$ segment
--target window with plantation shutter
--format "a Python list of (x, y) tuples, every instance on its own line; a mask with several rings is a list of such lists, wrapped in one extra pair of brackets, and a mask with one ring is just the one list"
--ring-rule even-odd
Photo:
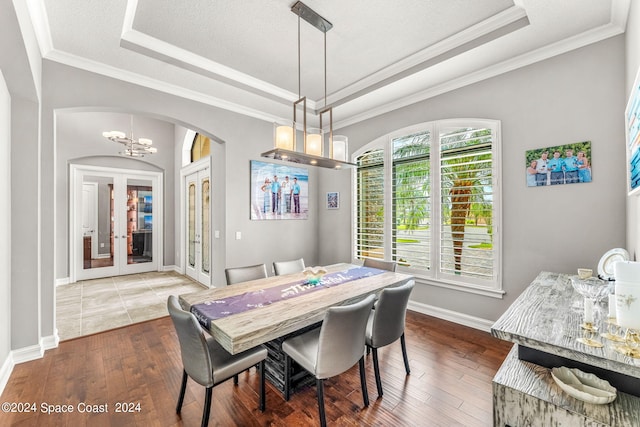
[(356, 220), (359, 225), (356, 241), (356, 258), (384, 258), (384, 187), (383, 150), (377, 149), (362, 154), (357, 161), (358, 166), (356, 191), (357, 195)]
[(492, 280), (494, 275), (493, 254), (493, 230), (492, 225), (493, 213), (493, 159), (492, 152), (493, 138), (491, 129), (476, 127), (454, 127), (441, 130), (439, 137), (440, 165), (440, 208), (441, 214), (440, 231), (440, 249), (441, 253), (439, 269), (443, 275), (455, 275), (477, 278), (481, 280)]
[(375, 258), (397, 261), (399, 270), (411, 273), (424, 282), (494, 296), (502, 295), (500, 272), (501, 253), (499, 229), (500, 209), (499, 173), (500, 169), (499, 149), (500, 145), (499, 122), (494, 120), (457, 119), (426, 123), (400, 130), (370, 143), (354, 154), (354, 161), (358, 166), (355, 173), (354, 210), (354, 259)]
[(392, 178), (392, 195), (393, 217), (391, 234), (392, 238), (391, 259), (406, 267), (429, 270), (430, 266), (430, 229), (431, 225), (430, 204), (430, 133), (426, 131), (392, 139), (391, 143), (393, 167)]

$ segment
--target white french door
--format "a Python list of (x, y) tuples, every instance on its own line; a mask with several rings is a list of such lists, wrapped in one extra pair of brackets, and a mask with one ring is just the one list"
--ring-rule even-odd
[(73, 281), (159, 270), (161, 257), (162, 227), (161, 190), (162, 174), (158, 172), (142, 172), (99, 167), (71, 165), (70, 214), (70, 281)]
[(211, 197), (211, 178), (210, 157), (185, 167), (182, 171), (184, 194), (183, 210), (184, 216), (184, 246), (185, 274), (208, 287), (211, 287), (211, 207), (210, 203)]

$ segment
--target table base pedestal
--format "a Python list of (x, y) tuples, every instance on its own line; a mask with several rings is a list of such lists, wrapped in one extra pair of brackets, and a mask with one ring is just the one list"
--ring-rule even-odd
[[(268, 355), (265, 361), (265, 377), (284, 395), (284, 389), (285, 355), (282, 349), (282, 344), (285, 340), (321, 326), (321, 322), (268, 342), (262, 345), (268, 350)], [(315, 384), (315, 377), (292, 360), (291, 367), (292, 371), (291, 380), (292, 384), (290, 389), (291, 393), (304, 387)]]

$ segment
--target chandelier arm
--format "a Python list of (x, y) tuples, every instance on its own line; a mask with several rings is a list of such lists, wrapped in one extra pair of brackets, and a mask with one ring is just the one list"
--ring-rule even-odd
[(125, 156), (136, 157), (144, 157), (145, 154), (152, 154), (157, 153), (157, 148), (151, 147), (152, 143), (152, 140), (147, 138), (141, 138), (137, 140), (134, 138), (133, 129), (133, 114), (130, 117), (130, 133), (128, 138), (124, 132), (117, 131), (103, 132), (103, 136), (113, 142), (121, 144), (125, 146), (124, 150), (120, 154)]

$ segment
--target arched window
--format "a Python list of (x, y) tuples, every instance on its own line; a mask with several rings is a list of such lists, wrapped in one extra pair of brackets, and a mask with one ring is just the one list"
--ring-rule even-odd
[(191, 162), (194, 162), (206, 156), (210, 155), (210, 138), (199, 133), (196, 133), (192, 146), (191, 151)]
[(500, 122), (494, 120), (454, 119), (420, 124), (391, 133), (368, 144), (354, 154), (354, 162), (358, 165), (355, 173), (354, 210), (354, 242), (353, 255), (355, 259), (374, 258), (396, 261), (399, 269), (413, 274), (426, 282), (449, 287), (469, 289), (473, 292), (496, 296), (502, 295), (500, 268), (501, 250), (499, 230), (500, 204), (499, 178), (500, 164)]

